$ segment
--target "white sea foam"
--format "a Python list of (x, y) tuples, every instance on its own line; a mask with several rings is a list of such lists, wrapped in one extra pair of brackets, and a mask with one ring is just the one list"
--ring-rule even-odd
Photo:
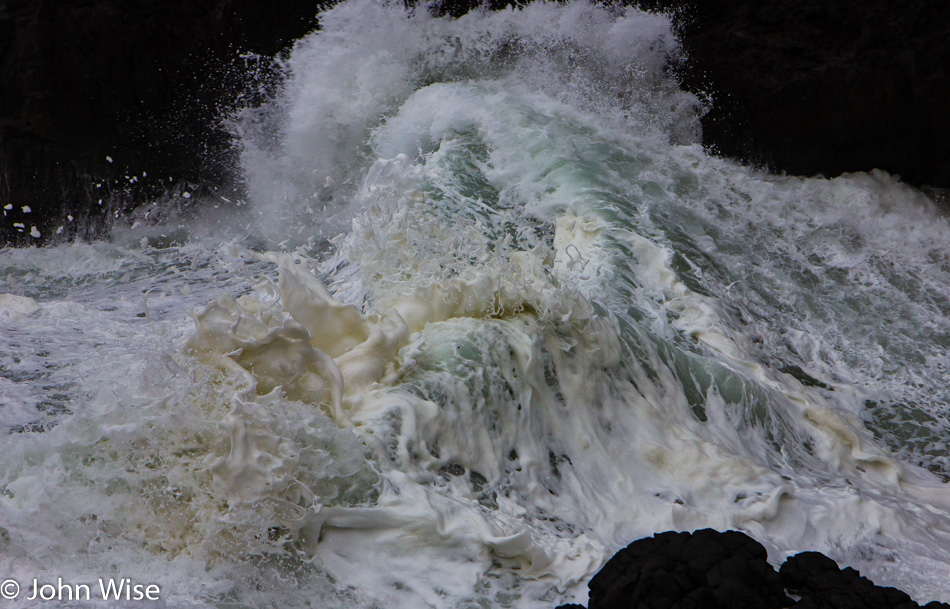
[(0, 462), (0, 570), (18, 579), (89, 581), (114, 573), (160, 584), (168, 606), (480, 607), (547, 607), (586, 596), (585, 582), (612, 553), (633, 539), (666, 529), (738, 528), (764, 542), (773, 559), (815, 548), (926, 601), (940, 594), (949, 575), (950, 498), (940, 476), (946, 477), (946, 221), (927, 198), (879, 171), (827, 180), (772, 177), (707, 156), (695, 142), (700, 102), (679, 90), (666, 72), (679, 53), (666, 18), (571, 2), (441, 20), (391, 4), (355, 0), (325, 13), (321, 32), (300, 41), (287, 63), (286, 88), (263, 109), (238, 118), (254, 223), (244, 243), (218, 243), (205, 228), (160, 249), (121, 234), (117, 242), (0, 252), (0, 422), (8, 432)]

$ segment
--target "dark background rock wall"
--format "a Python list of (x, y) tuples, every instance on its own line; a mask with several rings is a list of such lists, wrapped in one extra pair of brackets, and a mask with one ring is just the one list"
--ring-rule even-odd
[[(92, 238), (109, 225), (108, 215), (166, 191), (177, 184), (226, 184), (229, 176), (229, 140), (218, 126), (221, 108), (259, 93), (252, 74), (256, 64), (241, 57), (247, 51), (271, 57), (317, 26), (317, 0), (284, 0), (278, 3), (249, 0), (0, 0), (0, 206), (13, 205), (0, 220), (0, 244), (37, 242), (27, 235), (35, 224), (45, 240), (60, 225)], [(26, 225), (22, 233), (13, 226), (14, 221)], [(76, 218), (71, 224), (64, 219), (68, 212)]]
[[(77, 219), (65, 226), (91, 238), (108, 228), (110, 215), (184, 184), (223, 188), (232, 182), (228, 136), (216, 125), (224, 109), (255, 100), (260, 82), (275, 75), (244, 64), (241, 51), (273, 56), (315, 27), (318, 1), (205, 0), (0, 0), (0, 207), (13, 206), (0, 221), (0, 245), (42, 242), (71, 214)], [(704, 144), (716, 152), (793, 174), (834, 176), (844, 172), (882, 168), (913, 184), (950, 188), (950, 1), (924, 0), (904, 4), (874, 0), (638, 0), (637, 6), (672, 13), (690, 59), (678, 74), (688, 89), (712, 95), (713, 109), (703, 118)], [(458, 15), (483, 4), (477, 0), (447, 1), (434, 10)], [(34, 224), (44, 236), (39, 241), (27, 235)], [(490, 7), (508, 4), (506, 0), (490, 0)], [(25, 224), (22, 232), (13, 227), (14, 221)]]
[(845, 172), (881, 168), (901, 176), (908, 183), (947, 188), (950, 181), (950, 1), (935, 0), (895, 3), (882, 0), (640, 0), (641, 7), (674, 13), (689, 59), (682, 76), (685, 86), (695, 91), (710, 91), (713, 96), (713, 108), (703, 119), (704, 143), (723, 155), (738, 157), (792, 174), (833, 176)]

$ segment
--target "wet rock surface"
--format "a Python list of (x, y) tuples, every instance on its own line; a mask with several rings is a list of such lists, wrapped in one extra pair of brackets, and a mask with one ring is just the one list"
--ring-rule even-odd
[[(800, 601), (793, 606), (799, 609), (861, 609), (874, 607), (900, 609), (915, 609), (920, 606), (902, 591), (894, 588), (878, 586), (850, 567), (842, 569), (831, 559), (818, 552), (805, 552), (791, 557), (782, 565), (780, 573), (783, 583), (790, 592), (801, 597)], [(934, 601), (923, 606), (929, 609), (942, 609), (950, 606), (944, 603)]]
[[(799, 609), (915, 609), (919, 607), (907, 594), (894, 588), (877, 586), (851, 568), (840, 569), (834, 561), (817, 552), (805, 552), (789, 558), (777, 573), (768, 562), (765, 548), (749, 536), (735, 531), (720, 532), (705, 528), (692, 533), (666, 532), (634, 542), (617, 553), (589, 582), (589, 609), (775, 609), (781, 607), (793, 607)], [(934, 601), (923, 606), (929, 609), (950, 609), (950, 605)], [(582, 605), (563, 605), (558, 609), (578, 609)]]

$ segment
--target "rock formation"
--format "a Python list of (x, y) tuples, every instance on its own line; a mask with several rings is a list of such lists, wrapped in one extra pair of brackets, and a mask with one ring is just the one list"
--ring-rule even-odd
[[(589, 583), (589, 609), (776, 609), (786, 607), (798, 609), (917, 609), (921, 607), (905, 593), (894, 588), (877, 586), (851, 568), (840, 569), (834, 561), (817, 552), (805, 552), (789, 558), (777, 573), (768, 562), (765, 548), (746, 534), (733, 531), (721, 532), (705, 529), (693, 533), (666, 532), (634, 542), (617, 553)], [(934, 601), (923, 606), (927, 609), (950, 609), (950, 605)], [(563, 605), (558, 609), (584, 609), (578, 605)]]

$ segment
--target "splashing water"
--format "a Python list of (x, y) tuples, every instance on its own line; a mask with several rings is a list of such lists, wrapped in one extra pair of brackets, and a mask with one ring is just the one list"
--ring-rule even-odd
[(769, 176), (708, 155), (697, 145), (703, 102), (680, 90), (668, 73), (682, 58), (666, 17), (576, 3), (544, 4), (450, 20), (367, 0), (353, 0), (324, 13), (321, 30), (296, 44), (281, 93), (264, 107), (234, 117), (251, 204), (229, 220), (248, 232), (225, 243), (214, 233), (221, 214), (195, 222), (187, 235), (148, 247), (134, 230), (118, 230), (110, 242), (0, 252), (0, 420), (5, 430), (0, 477), (0, 569), (17, 580), (90, 582), (110, 575), (159, 584), (168, 607), (548, 607), (586, 595), (586, 581), (617, 548), (660, 529), (740, 528), (766, 544), (774, 561), (806, 548), (822, 551), (885, 584), (899, 584), (921, 601), (938, 596), (950, 573), (947, 438), (950, 235), (946, 219), (927, 198), (880, 171), (825, 180)]

